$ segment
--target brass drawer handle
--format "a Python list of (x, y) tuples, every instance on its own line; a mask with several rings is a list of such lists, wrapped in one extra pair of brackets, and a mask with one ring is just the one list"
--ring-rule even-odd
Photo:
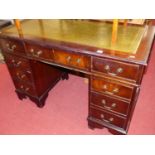
[(20, 87), (22, 90), (27, 92), (27, 91), (31, 89), (28, 87), (24, 88), (24, 86), (22, 84)]
[(103, 98), (101, 102), (103, 106), (103, 107), (108, 110), (110, 110), (116, 107), (116, 103), (112, 103), (111, 106), (107, 106), (106, 104), (106, 100), (104, 99)]
[(76, 62), (78, 63), (76, 64), (80, 64), (81, 60), (79, 57)]
[(108, 86), (105, 84), (101, 87), (105, 90), (107, 90)]
[(119, 92), (119, 88), (114, 88), (112, 91), (112, 92), (107, 91), (108, 86), (105, 84), (102, 86), (102, 89), (104, 89), (104, 92), (108, 94), (112, 95)]
[(21, 61), (16, 62), (14, 59), (10, 62), (12, 62), (15, 67), (21, 66), (19, 65), (23, 62)]
[(20, 79), (24, 79), (23, 78), (27, 76), (25, 74), (19, 75), (21, 74), (17, 73), (17, 77)]
[[(110, 95), (114, 95), (116, 93), (113, 89), (113, 92), (106, 91), (104, 92)], [(118, 90), (118, 92), (119, 92), (119, 91)]]
[(17, 67), (19, 67), (22, 62), (23, 61), (19, 61), (14, 65)]
[(113, 93), (118, 93), (119, 91), (119, 89), (118, 88), (114, 88), (113, 91)]
[(104, 68), (104, 70), (106, 70), (108, 74), (112, 76), (116, 76), (121, 73), (123, 72), (123, 68), (119, 67), (116, 71), (116, 73), (114, 73), (110, 72), (110, 66), (109, 65), (105, 65)]
[(11, 48), (9, 43), (7, 44), (6, 45), (8, 50), (13, 52), (16, 47), (16, 45), (12, 45)]
[(24, 89), (24, 86), (22, 85), (19, 87), (22, 89)]
[(39, 57), (43, 52), (41, 50), (37, 52), (36, 55), (37, 56)]
[(33, 56), (38, 57), (43, 53), (41, 50), (40, 50), (36, 52), (35, 53), (34, 49), (30, 49), (30, 53), (31, 52)]
[(31, 71), (27, 70), (26, 72), (29, 74), (31, 74)]
[(66, 59), (68, 64), (69, 63), (71, 62), (71, 56), (68, 56)]
[(27, 76), (24, 74), (22, 76), (21, 74), (21, 79), (22, 79)]
[(34, 52), (34, 49), (30, 49), (30, 51), (33, 55)]
[(110, 69), (110, 66), (109, 65), (105, 65), (104, 69), (107, 71), (111, 70)]
[(104, 114), (101, 114), (100, 117), (104, 122), (109, 123), (113, 122), (114, 120), (113, 116), (112, 118), (111, 116), (107, 121), (104, 117)]
[(122, 73), (123, 72), (123, 68), (119, 67), (121, 68), (118, 68), (116, 72), (118, 73)]
[(25, 89), (26, 92), (31, 89), (28, 87), (26, 88)]
[(13, 59), (10, 61), (13, 63), (15, 63), (15, 60)]

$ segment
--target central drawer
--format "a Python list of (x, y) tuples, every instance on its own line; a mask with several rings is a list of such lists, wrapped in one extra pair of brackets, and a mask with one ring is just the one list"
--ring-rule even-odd
[(73, 53), (71, 52), (58, 50), (54, 50), (54, 61), (57, 63), (67, 66), (76, 68), (84, 70), (89, 70), (90, 68), (90, 57), (85, 55)]
[(132, 96), (134, 92), (134, 86), (126, 85), (128, 84), (119, 83), (115, 81), (110, 79), (104, 78), (94, 77), (94, 75), (91, 79), (91, 88), (96, 91), (106, 94), (114, 96), (119, 97), (130, 100), (132, 99)]

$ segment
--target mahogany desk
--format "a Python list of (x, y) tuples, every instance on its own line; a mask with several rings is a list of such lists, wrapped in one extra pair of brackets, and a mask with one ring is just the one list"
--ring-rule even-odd
[(137, 26), (129, 25), (125, 27), (121, 24), (118, 29), (118, 36), (114, 45), (111, 41), (112, 26), (111, 23), (106, 23), (82, 20), (26, 20), (21, 22), (22, 32), (18, 32), (14, 25), (2, 30), (0, 34), (0, 46), (3, 52), (7, 66), (15, 86), (17, 95), (21, 99), (28, 97), (37, 104), (38, 107), (43, 107), (49, 91), (60, 79), (68, 79), (68, 72), (73, 71), (82, 73), (88, 77), (89, 81), (89, 93), (88, 106), (89, 110), (88, 119), (88, 126), (91, 128), (101, 128), (105, 127), (109, 129), (109, 131), (115, 134), (127, 134), (129, 126), (139, 93), (144, 72), (147, 66), (153, 43), (155, 31), (154, 26)]

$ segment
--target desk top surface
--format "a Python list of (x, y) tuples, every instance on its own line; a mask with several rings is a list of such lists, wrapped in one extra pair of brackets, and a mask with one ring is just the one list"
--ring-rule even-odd
[[(128, 26), (119, 25), (118, 28), (118, 33), (116, 42), (113, 45), (111, 41), (112, 31), (112, 24), (110, 23), (100, 22), (96, 22), (85, 20), (26, 20), (21, 22), (22, 32), (23, 37), (30, 36), (35, 37), (64, 42), (65, 43), (74, 43), (78, 45), (82, 45), (92, 47), (98, 49), (102, 49), (117, 53), (121, 55), (132, 55), (131, 59), (134, 54), (135, 59), (138, 58), (138, 51), (140, 44), (145, 36), (148, 29), (148, 28), (140, 26), (132, 26), (128, 25)], [(18, 34), (18, 32), (15, 26), (11, 26), (1, 31), (5, 34), (7, 33), (12, 34)], [(143, 58), (144, 60), (144, 55)]]

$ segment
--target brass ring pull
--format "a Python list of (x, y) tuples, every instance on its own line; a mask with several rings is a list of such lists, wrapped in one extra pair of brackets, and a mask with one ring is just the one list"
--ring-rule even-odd
[(105, 71), (106, 69), (107, 73), (108, 74), (112, 76), (116, 76), (121, 73), (123, 72), (123, 68), (119, 67), (116, 71), (116, 73), (114, 73), (110, 72), (110, 66), (109, 65), (105, 65), (104, 68)]

